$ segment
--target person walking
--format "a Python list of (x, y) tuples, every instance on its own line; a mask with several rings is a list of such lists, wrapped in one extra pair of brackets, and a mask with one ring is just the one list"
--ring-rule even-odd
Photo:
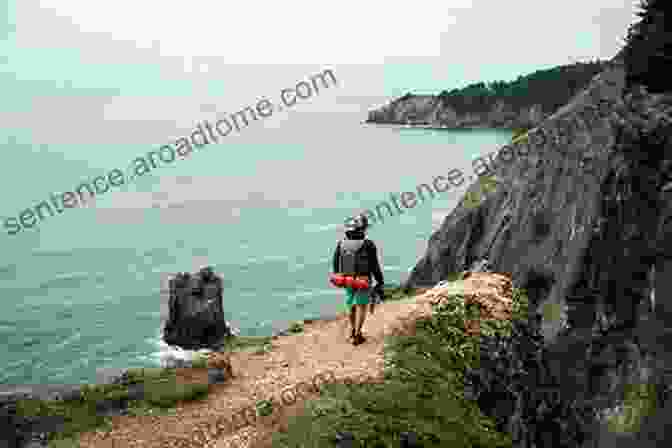
[[(346, 287), (346, 305), (349, 309), (349, 316), (351, 327), (350, 339), (354, 345), (358, 345), (366, 341), (362, 333), (362, 329), (366, 316), (367, 305), (372, 304), (372, 295), (376, 294), (382, 298), (384, 280), (377, 254), (377, 248), (374, 242), (366, 238), (366, 231), (369, 226), (367, 216), (361, 215), (350, 219), (346, 222), (345, 238), (338, 242), (333, 257), (333, 274), (344, 274), (357, 278), (366, 277), (368, 288), (356, 289), (350, 286)], [(371, 288), (371, 276), (376, 280), (376, 286)]]

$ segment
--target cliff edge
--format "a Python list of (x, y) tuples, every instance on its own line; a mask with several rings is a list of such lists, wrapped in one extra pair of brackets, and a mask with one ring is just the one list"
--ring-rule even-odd
[[(476, 206), (461, 202), (430, 237), (426, 252), (413, 269), (406, 287), (433, 285), (455, 272), (461, 272), (478, 260), (487, 259), (495, 271), (511, 275), (514, 285), (528, 290), (533, 321), (537, 321), (545, 340), (545, 359), (564, 400), (590, 403), (597, 415), (623, 412), (624, 391), (632, 384), (654, 384), (662, 400), (669, 387), (667, 372), (672, 370), (668, 344), (672, 343), (672, 301), (667, 300), (672, 269), (672, 229), (668, 224), (672, 209), (671, 183), (672, 153), (672, 94), (650, 94), (641, 86), (625, 90), (625, 70), (620, 52), (582, 93), (515, 142), (502, 148), (495, 160), (482, 160), (483, 174), (493, 175), (497, 186)], [(636, 435), (614, 436), (600, 419), (580, 431), (599, 446), (629, 446), (636, 441), (642, 446), (656, 446), (655, 432), (646, 423)], [(509, 429), (521, 435), (516, 446), (529, 447), (541, 442), (542, 432), (520, 422), (533, 412), (514, 402), (508, 421)], [(660, 410), (649, 424), (659, 427), (665, 411)], [(547, 440), (542, 446), (570, 446)], [(544, 389), (542, 379), (532, 389)]]

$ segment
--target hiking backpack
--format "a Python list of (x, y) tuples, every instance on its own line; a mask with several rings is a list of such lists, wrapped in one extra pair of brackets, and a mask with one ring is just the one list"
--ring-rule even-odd
[(364, 250), (366, 239), (356, 240), (345, 239), (340, 242), (339, 261), (339, 273), (350, 275), (361, 275), (368, 276), (370, 273), (370, 268), (366, 250)]

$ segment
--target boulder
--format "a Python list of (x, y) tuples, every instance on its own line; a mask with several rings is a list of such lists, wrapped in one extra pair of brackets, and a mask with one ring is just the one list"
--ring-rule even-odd
[(218, 384), (226, 382), (234, 378), (233, 370), (231, 362), (231, 357), (229, 353), (215, 353), (217, 352), (209, 354), (207, 362), (208, 374), (208, 384)]
[(163, 340), (168, 344), (191, 350), (216, 347), (224, 338), (234, 335), (223, 315), (222, 279), (214, 273), (211, 268), (203, 268), (197, 274), (179, 273), (170, 282), (169, 316), (163, 331)]
[(209, 368), (208, 371), (208, 384), (218, 384), (226, 382), (230, 378), (227, 374), (225, 370), (216, 368)]
[(60, 432), (66, 422), (62, 417), (54, 416), (31, 416), (23, 415), (19, 412), (18, 405), (19, 400), (30, 400), (37, 399), (44, 400), (60, 398), (72, 392), (73, 386), (52, 386), (48, 387), (32, 386), (27, 386), (12, 390), (0, 391), (0, 447), (22, 448), (35, 447), (47, 447), (46, 441), (48, 434)]

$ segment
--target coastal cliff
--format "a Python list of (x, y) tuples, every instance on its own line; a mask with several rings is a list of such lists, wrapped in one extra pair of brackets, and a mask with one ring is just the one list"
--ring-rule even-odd
[[(515, 286), (528, 290), (532, 311), (530, 321), (536, 322), (544, 337), (543, 359), (548, 372), (527, 379), (526, 394), (510, 394), (516, 381), (505, 386), (498, 400), (510, 403), (508, 412), (498, 415), (504, 427), (517, 438), (516, 447), (623, 446), (663, 446), (654, 434), (661, 431), (666, 410), (672, 364), (669, 347), (672, 342), (672, 302), (668, 300), (672, 249), (672, 229), (668, 224), (672, 209), (670, 173), (672, 166), (672, 94), (649, 94), (642, 85), (626, 90), (623, 51), (572, 100), (505, 148), (487, 165), (498, 186), (476, 207), (462, 201), (431, 236), (426, 252), (413, 269), (406, 286), (417, 287), (436, 284), (450, 274), (468, 269), (474, 262), (486, 258), (494, 271), (511, 275)], [(618, 434), (608, 429), (603, 416), (626, 413), (628, 389), (642, 385), (655, 389), (657, 412), (642, 420), (634, 433)], [(589, 409), (590, 418), (582, 421), (573, 441), (547, 437), (543, 434), (562, 434), (572, 422), (571, 413), (557, 414), (554, 421), (541, 422), (539, 409), (566, 409), (579, 403)], [(476, 191), (479, 183), (474, 183), (468, 191)], [(496, 414), (499, 407), (492, 406), (491, 413)]]
[(516, 110), (502, 101), (498, 102), (485, 112), (470, 112), (458, 113), (456, 109), (444, 103), (440, 96), (428, 95), (414, 95), (408, 94), (379, 109), (370, 111), (366, 122), (371, 123), (409, 125), (455, 128), (525, 128), (533, 126), (541, 122), (545, 116), (540, 104), (536, 104)]
[(437, 95), (414, 95), (409, 93), (380, 108), (369, 112), (367, 122), (372, 123), (427, 126), (441, 128), (521, 128), (526, 129), (536, 126), (584, 88), (592, 78), (606, 67), (606, 61), (599, 61), (572, 64), (536, 71), (509, 82), (497, 81), (487, 84), (480, 82), (449, 91), (444, 91)]

